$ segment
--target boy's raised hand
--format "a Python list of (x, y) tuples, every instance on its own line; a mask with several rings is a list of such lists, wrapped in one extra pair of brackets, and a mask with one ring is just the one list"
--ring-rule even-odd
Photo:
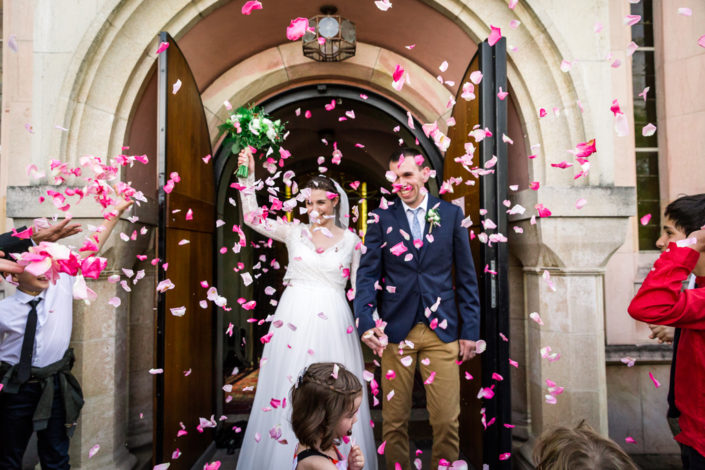
[(115, 209), (121, 214), (135, 203), (133, 200), (128, 200), (123, 198), (119, 198), (117, 202), (115, 204)]
[(43, 241), (51, 242), (55, 242), (59, 240), (76, 234), (82, 231), (81, 224), (77, 223), (68, 224), (72, 220), (69, 218), (65, 218), (64, 220), (48, 227), (37, 230), (31, 237), (34, 242), (38, 244)]
[(353, 445), (348, 455), (348, 470), (362, 470), (365, 464), (365, 459), (360, 447), (357, 445)]

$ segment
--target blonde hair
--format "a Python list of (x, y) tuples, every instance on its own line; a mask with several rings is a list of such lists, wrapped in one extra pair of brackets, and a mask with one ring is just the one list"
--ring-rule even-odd
[(560, 427), (544, 432), (539, 439), (533, 451), (533, 460), (537, 470), (639, 470), (631, 459), (614, 441), (600, 435), (583, 420), (574, 428)]

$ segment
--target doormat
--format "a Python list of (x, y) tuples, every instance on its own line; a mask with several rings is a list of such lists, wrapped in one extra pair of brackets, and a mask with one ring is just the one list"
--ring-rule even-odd
[[(224, 405), (224, 410), (225, 414), (235, 414), (250, 413), (255, 395), (258, 378), (259, 369), (255, 369), (248, 373), (230, 377), (226, 380), (226, 384), (232, 385), (232, 391), (224, 394), (226, 402)], [(227, 397), (232, 397), (229, 402)]]

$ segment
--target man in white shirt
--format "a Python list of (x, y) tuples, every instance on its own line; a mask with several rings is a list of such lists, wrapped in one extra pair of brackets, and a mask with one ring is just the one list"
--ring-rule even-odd
[[(45, 275), (37, 276), (23, 271), (10, 274), (17, 287), (16, 293), (0, 302), (0, 470), (20, 469), (24, 453), (33, 431), (37, 431), (39, 459), (43, 470), (69, 469), (69, 437), (73, 432), (83, 401), (80, 386), (70, 371), (74, 361), (73, 350), (69, 348), (72, 326), (73, 289), (74, 277), (62, 272), (53, 285)], [(97, 233), (97, 252), (85, 252), (85, 256), (96, 254), (103, 245), (123, 212), (131, 205), (131, 201), (120, 200), (116, 207), (119, 215), (105, 221)], [(52, 238), (41, 236), (33, 241), (50, 241), (79, 232), (79, 224), (72, 224), (73, 229), (67, 230), (67, 220), (55, 227)], [(11, 253), (18, 248), (17, 244), (8, 248), (6, 244), (0, 248)]]

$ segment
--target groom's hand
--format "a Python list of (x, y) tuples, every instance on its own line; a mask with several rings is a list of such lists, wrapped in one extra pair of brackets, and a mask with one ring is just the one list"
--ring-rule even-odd
[(462, 362), (467, 361), (475, 357), (476, 353), (476, 342), (469, 340), (459, 339), (459, 357)]
[(376, 327), (366, 331), (362, 336), (362, 340), (373, 352), (381, 358), (388, 341), (386, 336), (383, 331)]

